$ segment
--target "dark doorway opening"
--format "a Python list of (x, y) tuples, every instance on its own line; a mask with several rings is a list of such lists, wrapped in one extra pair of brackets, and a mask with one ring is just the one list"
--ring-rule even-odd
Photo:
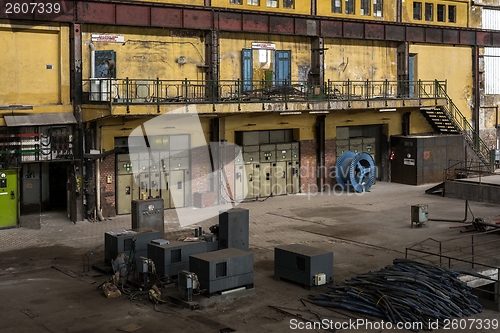
[(68, 193), (67, 191), (68, 169), (68, 163), (51, 163), (49, 169), (49, 191), (48, 210), (67, 210), (67, 197)]

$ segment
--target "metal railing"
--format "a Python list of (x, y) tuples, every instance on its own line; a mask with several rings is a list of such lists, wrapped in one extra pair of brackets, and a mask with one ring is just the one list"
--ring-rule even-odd
[(448, 168), (444, 169), (444, 181), (454, 180), (455, 179), (468, 178), (471, 176), (478, 177), (478, 182), (481, 183), (481, 178), (483, 175), (487, 175), (491, 174), (491, 169), (489, 165), (486, 165), (482, 162), (470, 160), (452, 160), (452, 159), (448, 161)]
[(123, 78), (125, 79), (104, 78), (100, 79), (83, 79), (83, 97), (85, 103), (100, 102), (106, 102), (114, 104), (154, 104), (177, 103), (229, 103), (287, 101), (327, 101), (340, 100), (345, 101), (368, 100), (421, 99), (435, 99), (440, 97), (441, 91), (436, 89), (446, 87), (446, 81), (369, 81), (333, 81), (329, 80), (319, 85), (312, 84), (306, 81), (232, 80), (207, 81), (186, 79), (182, 80), (139, 79)]
[(494, 167), (494, 157), (491, 152), (491, 150), (481, 138), (466, 118), (460, 111), (446, 92), (446, 87), (441, 86), (440, 82), (435, 80), (436, 87), (435, 91), (438, 96), (447, 100), (447, 103), (442, 108), (443, 112), (447, 115), (448, 118), (462, 135), (468, 144), (475, 152), (483, 164), (489, 166), (490, 170)]

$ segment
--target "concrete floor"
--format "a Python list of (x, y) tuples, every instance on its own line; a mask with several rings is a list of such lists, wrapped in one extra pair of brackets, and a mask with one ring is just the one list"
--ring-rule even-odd
[[(412, 186), (377, 182), (368, 193), (360, 194), (335, 193), (273, 197), (266, 200), (243, 203), (239, 206), (250, 210), (250, 250), (254, 255), (254, 289), (222, 298), (216, 296), (204, 301), (201, 309), (194, 311), (167, 304), (155, 306), (144, 297), (138, 296), (131, 300), (126, 296), (107, 300), (97, 286), (110, 277), (93, 270), (84, 273), (83, 256), (91, 251), (90, 264), (104, 262), (104, 232), (131, 228), (130, 215), (120, 216), (103, 222), (93, 223), (87, 222), (71, 223), (60, 213), (47, 213), (42, 215), (42, 226), (39, 230), (20, 228), (0, 230), (0, 319), (0, 332), (110, 332), (135, 327), (135, 332), (217, 332), (227, 327), (239, 332), (289, 332), (292, 315), (315, 321), (319, 318), (339, 321), (367, 319), (359, 314), (320, 308), (300, 300), (328, 290), (325, 285), (308, 291), (295, 284), (273, 280), (274, 246), (283, 244), (304, 243), (334, 252), (334, 284), (341, 284), (348, 278), (389, 265), (394, 258), (404, 257), (406, 248), (430, 238), (441, 240), (464, 237), (464, 244), (473, 232), (461, 233), (463, 224), (442, 222), (429, 222), (420, 228), (410, 228), (410, 205), (429, 204), (429, 218), (461, 220), (464, 216), (464, 201), (423, 194), (429, 186)], [(500, 206), (470, 202), (473, 214), (495, 223), (500, 215)], [(192, 230), (180, 228), (174, 211), (165, 211), (166, 238)], [(493, 242), (488, 245), (484, 260), (495, 261), (499, 254), (500, 242)], [(485, 310), (471, 319), (500, 319), (499, 312)], [(340, 330), (336, 331), (382, 332), (387, 330), (360, 326), (355, 330)], [(205, 229), (219, 221), (216, 217), (200, 223)], [(491, 332), (500, 331), (483, 328), (460, 330), (464, 332)], [(270, 306), (280, 307), (290, 314), (278, 312)], [(450, 332), (442, 329), (434, 332)]]

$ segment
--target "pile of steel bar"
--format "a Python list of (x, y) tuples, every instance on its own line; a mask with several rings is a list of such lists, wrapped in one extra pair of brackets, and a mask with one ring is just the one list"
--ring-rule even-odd
[(330, 286), (330, 291), (313, 297), (315, 304), (321, 306), (341, 308), (367, 315), (371, 315), (394, 323), (413, 323), (420, 322), (424, 330), (431, 330), (430, 323), (438, 323), (441, 328), (445, 320), (454, 317), (468, 316), (481, 312), (482, 307), (477, 300), (476, 296), (471, 293), (471, 288), (458, 279), (459, 273), (452, 270), (405, 259), (395, 259), (392, 265), (386, 267), (379, 271), (356, 276), (346, 281), (344, 286)]

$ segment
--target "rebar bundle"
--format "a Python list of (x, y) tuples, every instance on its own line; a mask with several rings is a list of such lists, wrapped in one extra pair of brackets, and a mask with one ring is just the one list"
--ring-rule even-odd
[(458, 278), (460, 273), (446, 268), (430, 265), (406, 259), (394, 259), (393, 265), (387, 266), (379, 271), (366, 273), (347, 280), (344, 286), (329, 286), (330, 291), (314, 297), (314, 303), (321, 306), (341, 308), (387, 320), (392, 323), (422, 323), (423, 330), (431, 330), (430, 323), (438, 322), (441, 327), (445, 320), (454, 317), (468, 316), (481, 312), (482, 307), (477, 300), (477, 296), (473, 295), (469, 286)]

